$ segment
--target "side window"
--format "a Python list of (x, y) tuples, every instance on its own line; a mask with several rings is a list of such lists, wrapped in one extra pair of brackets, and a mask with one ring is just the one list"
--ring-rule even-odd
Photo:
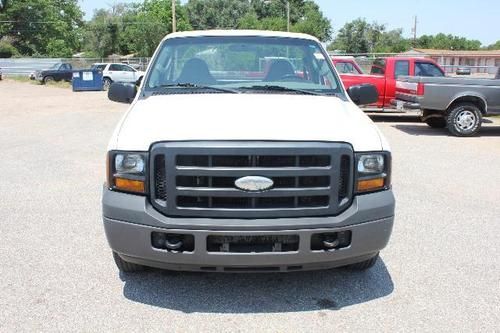
[(111, 64), (109, 67), (109, 71), (121, 71), (121, 65), (115, 64)]
[(385, 70), (386, 64), (384, 59), (375, 59), (375, 60), (372, 65), (370, 73), (373, 74), (379, 75), (383, 75), (385, 74)]
[(135, 70), (129, 66), (127, 65), (122, 65), (122, 71), (135, 72)]
[(358, 70), (353, 66), (353, 64), (346, 62), (339, 62), (335, 65), (338, 72), (344, 74), (344, 73), (353, 74), (359, 74)]
[(408, 76), (409, 74), (409, 61), (396, 61), (395, 66), (395, 78), (396, 78), (400, 76)]
[(432, 77), (443, 77), (444, 73), (435, 65), (431, 63), (421, 62), (416, 62), (415, 65), (415, 76)]

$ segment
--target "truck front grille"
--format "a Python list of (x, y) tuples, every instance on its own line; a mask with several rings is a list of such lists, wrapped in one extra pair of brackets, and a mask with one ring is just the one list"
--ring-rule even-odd
[[(152, 166), (151, 170), (151, 200), (156, 209), (168, 216), (238, 218), (260, 218), (317, 216), (336, 215), (349, 205), (352, 195), (353, 182), (352, 166), (353, 153), (350, 145), (334, 143), (299, 142), (201, 142), (158, 143), (152, 148), (151, 155)], [(261, 192), (248, 192), (238, 189), (235, 185), (235, 180), (246, 176), (261, 176), (271, 179), (274, 184), (271, 189)]]

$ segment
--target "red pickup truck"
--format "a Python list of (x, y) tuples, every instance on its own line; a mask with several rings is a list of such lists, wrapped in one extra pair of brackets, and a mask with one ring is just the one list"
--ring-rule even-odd
[[(344, 85), (346, 89), (352, 86), (367, 83), (375, 85), (379, 93), (379, 99), (377, 103), (369, 106), (364, 109), (382, 111), (385, 109), (394, 109), (390, 102), (395, 98), (396, 86), (396, 80), (398, 76), (416, 76), (439, 77), (445, 76), (445, 72), (436, 62), (431, 59), (425, 58), (403, 57), (389, 57), (383, 58), (375, 59), (371, 68), (370, 74), (344, 73), (339, 69), (339, 65), (351, 61), (355, 63), (355, 60), (346, 59), (338, 60), (333, 57), (332, 61), (337, 68)], [(358, 69), (359, 67), (356, 63)]]

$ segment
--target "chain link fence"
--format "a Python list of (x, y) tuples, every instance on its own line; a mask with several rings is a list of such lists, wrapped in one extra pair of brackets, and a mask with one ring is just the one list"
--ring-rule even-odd
[(150, 59), (145, 57), (129, 58), (118, 57), (114, 58), (108, 58), (0, 58), (0, 67), (4, 75), (25, 75), (29, 76), (32, 73), (38, 70), (45, 70), (58, 63), (68, 63), (72, 65), (73, 69), (88, 69), (95, 63), (107, 63), (111, 62), (116, 63), (124, 63), (130, 65), (138, 70), (144, 71), (149, 63)]

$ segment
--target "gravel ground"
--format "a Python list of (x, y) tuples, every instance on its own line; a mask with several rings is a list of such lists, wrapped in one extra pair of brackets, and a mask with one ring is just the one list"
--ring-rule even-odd
[(107, 140), (126, 106), (109, 102), (102, 92), (74, 93), (67, 89), (31, 85), (6, 80), (0, 83), (0, 141), (2, 149), (0, 168), (0, 332), (27, 331), (230, 331), (419, 331), (500, 331), (500, 256), (498, 236), (500, 232), (500, 119), (489, 120), (478, 138), (452, 138), (443, 131), (431, 129), (408, 116), (373, 116), (393, 146), (394, 167), (393, 182), (397, 200), (397, 217), (392, 239), (377, 265), (370, 271), (361, 274), (337, 270), (286, 274), (236, 275), (185, 273), (171, 273), (155, 270), (139, 275), (120, 275), (114, 265), (101, 224), (100, 198), (105, 169), (104, 163)]

